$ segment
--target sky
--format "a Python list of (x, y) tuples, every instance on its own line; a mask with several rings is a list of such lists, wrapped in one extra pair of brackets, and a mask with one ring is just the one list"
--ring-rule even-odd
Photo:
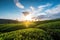
[(60, 18), (60, 0), (0, 0), (0, 19), (10, 19), (17, 20), (15, 19), (22, 20), (23, 18), (23, 13), (21, 12), (28, 11), (32, 13), (32, 18), (35, 19), (40, 19), (44, 20), (47, 19), (51, 19)]

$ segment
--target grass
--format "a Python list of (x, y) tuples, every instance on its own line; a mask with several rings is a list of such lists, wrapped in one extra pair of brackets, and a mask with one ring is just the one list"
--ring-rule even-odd
[(17, 30), (26, 28), (24, 25), (20, 24), (1, 24), (0, 27), (0, 32), (7, 32)]
[(44, 30), (40, 29), (32, 28), (28, 28), (30, 29), (25, 29), (14, 31), (6, 33), (1, 34), (0, 37), (4, 40), (53, 40), (49, 37), (51, 36), (47, 34)]
[(60, 29), (60, 21), (56, 22), (54, 22), (42, 24), (37, 26), (38, 28), (47, 29)]
[(11, 24), (0, 24), (0, 40), (60, 40), (60, 21), (51, 21), (53, 22), (47, 21), (43, 21), (41, 22), (33, 22), (33, 24), (31, 24), (27, 27), (22, 23), (20, 23), (14, 24), (15, 23)]

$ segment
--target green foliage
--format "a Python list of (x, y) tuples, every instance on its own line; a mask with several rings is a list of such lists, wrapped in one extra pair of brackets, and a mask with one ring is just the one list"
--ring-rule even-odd
[(0, 24), (0, 40), (60, 40), (60, 19), (56, 20), (51, 20), (47, 21), (49, 20), (43, 21), (32, 22), (35, 24), (31, 24), (28, 28), (21, 22), (19, 23), (15, 23), (5, 24)]
[(32, 28), (28, 29), (25, 29), (14, 31), (6, 33), (1, 34), (0, 37), (4, 39), (5, 40), (52, 40), (48, 34), (43, 30), (41, 29)]
[(58, 22), (53, 22), (44, 24), (38, 25), (37, 28), (45, 30), (50, 36), (51, 34), (51, 37), (55, 40), (60, 40), (60, 21), (56, 21)]
[(27, 28), (23, 25), (21, 24), (0, 24), (0, 32), (7, 32), (16, 30), (21, 29)]
[(37, 26), (39, 28), (50, 29), (60, 29), (60, 21), (56, 22), (54, 22), (42, 24)]

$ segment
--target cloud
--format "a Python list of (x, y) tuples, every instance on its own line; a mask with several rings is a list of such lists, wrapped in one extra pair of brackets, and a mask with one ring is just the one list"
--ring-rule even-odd
[(32, 6), (30, 6), (30, 9), (33, 11), (36, 9)]
[(48, 4), (38, 6), (39, 10), (41, 8), (43, 8), (47, 7), (51, 5), (50, 3), (46, 3)]
[(47, 14), (42, 11), (47, 7), (51, 6), (51, 4), (50, 3), (46, 3), (48, 4), (38, 6), (38, 8), (37, 9), (32, 6), (30, 6), (30, 8), (32, 11), (33, 16), (45, 15)]
[(49, 7), (53, 4), (48, 3), (47, 4), (38, 6), (38, 9), (36, 10), (38, 13), (43, 12), (43, 10), (47, 7)]
[(48, 3), (47, 4), (38, 6), (38, 11), (42, 11), (47, 7), (51, 6), (53, 4)]
[[(49, 9), (47, 7), (50, 7), (51, 5), (52, 4), (48, 4), (44, 5), (38, 6), (38, 8), (39, 9), (35, 10), (35, 15), (38, 15), (33, 18), (43, 20), (41, 19), (46, 20), (52, 19), (59, 18), (60, 18), (60, 5), (59, 4), (54, 6), (55, 7), (53, 7)], [(46, 10), (43, 9), (47, 8)], [(44, 10), (44, 11), (43, 12), (43, 10)]]
[(18, 1), (20, 0), (14, 0), (15, 3), (17, 7), (18, 7), (22, 9), (24, 9), (24, 6)]
[[(39, 20), (44, 19), (42, 20), (46, 19), (45, 20), (47, 19), (51, 19), (60, 17), (60, 15), (57, 13), (60, 13), (60, 5), (57, 5), (52, 7), (50, 7), (54, 4), (48, 3), (47, 4), (41, 5), (36, 8), (32, 6), (28, 7), (31, 9), (27, 9), (23, 10), (29, 12), (29, 14), (32, 14), (32, 18), (35, 19), (41, 19)], [(19, 4), (19, 0), (15, 0), (16, 6), (22, 9), (24, 9), (24, 7), (20, 2)], [(23, 14), (28, 15), (28, 12), (27, 14), (25, 13)], [(58, 17), (58, 15), (59, 15), (59, 16)]]
[(29, 12), (23, 12), (24, 16), (26, 16), (30, 14)]
[(45, 12), (49, 14), (53, 14), (60, 13), (60, 5), (56, 5), (55, 7), (47, 10)]

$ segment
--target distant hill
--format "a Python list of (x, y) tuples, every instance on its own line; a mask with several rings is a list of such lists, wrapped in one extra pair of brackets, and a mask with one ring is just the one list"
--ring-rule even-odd
[(14, 23), (18, 23), (18, 21), (17, 20), (5, 19), (0, 19), (0, 24), (5, 24)]
[(42, 21), (36, 21), (35, 23), (39, 24), (48, 23), (53, 22), (60, 21), (60, 18), (55, 19), (48, 20)]
[[(6, 19), (0, 19), (0, 24), (4, 24), (15, 23), (20, 23), (20, 22), (16, 20)], [(35, 23), (39, 24), (51, 22), (60, 21), (60, 18), (56, 19), (49, 20), (41, 21), (36, 21)], [(22, 21), (21, 20), (21, 22), (22, 22)]]

